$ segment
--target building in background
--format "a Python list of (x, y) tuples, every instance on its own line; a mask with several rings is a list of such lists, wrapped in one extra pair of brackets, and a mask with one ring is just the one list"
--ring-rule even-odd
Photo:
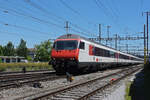
[(1, 58), (2, 63), (16, 63), (24, 61), (25, 58), (24, 57), (14, 56), (0, 56), (0, 60)]
[(28, 57), (29, 55), (32, 59), (33, 61), (36, 55), (35, 52), (36, 54), (36, 49), (34, 48), (28, 48)]

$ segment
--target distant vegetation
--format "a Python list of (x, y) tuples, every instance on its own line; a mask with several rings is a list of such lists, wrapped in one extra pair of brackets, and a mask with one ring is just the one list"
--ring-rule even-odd
[(52, 46), (52, 43), (48, 40), (46, 41), (40, 43), (42, 44), (38, 45), (35, 45), (36, 53), (36, 55), (34, 60), (37, 61), (42, 61), (43, 62), (51, 60), (50, 59), (50, 54)]
[(0, 56), (18, 56), (25, 57), (27, 60), (33, 62), (31, 61), (35, 61), (48, 62), (50, 59), (50, 54), (52, 46), (52, 44), (49, 40), (42, 42), (38, 45), (35, 45), (35, 52), (34, 50), (35, 55), (36, 55), (34, 59), (33, 59), (28, 55), (29, 51), (29, 50), (26, 45), (26, 41), (25, 41), (22, 39), (21, 38), (20, 44), (15, 48), (12, 42), (9, 41), (7, 44), (8, 45), (2, 46), (0, 44)]
[(21, 56), (26, 58), (28, 53), (28, 50), (26, 44), (26, 40), (25, 42), (22, 38), (20, 42), (20, 43), (16, 48), (16, 50), (12, 42), (9, 41), (7, 44), (8, 45), (2, 46), (0, 44), (0, 56)]
[(48, 62), (44, 62), (46, 63), (0, 63), (0, 71), (22, 71), (22, 68), (25, 67), (26, 67), (27, 71), (34, 70), (43, 70), (47, 69), (52, 70), (52, 69), (51, 65), (48, 65)]

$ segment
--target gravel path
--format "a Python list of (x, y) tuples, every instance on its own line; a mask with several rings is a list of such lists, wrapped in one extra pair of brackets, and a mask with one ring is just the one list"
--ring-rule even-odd
[(126, 87), (126, 83), (128, 83), (128, 81), (133, 81), (135, 77), (136, 74), (140, 72), (139, 70), (138, 72), (137, 72), (133, 74), (127, 78), (126, 78), (123, 80), (122, 80), (115, 85), (109, 88), (103, 92), (98, 94), (98, 99), (94, 99), (97, 100), (125, 100), (125, 96), (126, 92), (125, 93)]
[(118, 70), (109, 70), (102, 72), (93, 73), (85, 75), (75, 76), (74, 79), (76, 79), (72, 82), (71, 83), (66, 80), (67, 79), (60, 79), (51, 81), (41, 82), (42, 88), (35, 88), (32, 86), (27, 85), (19, 88), (14, 88), (6, 90), (0, 91), (0, 98), (3, 100), (13, 100), (20, 97), (28, 96), (34, 94), (38, 94), (42, 93), (47, 90), (47, 91), (51, 91), (55, 90), (60, 87), (69, 85), (70, 84), (75, 84), (75, 83), (80, 81), (89, 80), (93, 78), (99, 77), (100, 76), (104, 76), (109, 74), (114, 73), (118, 71), (120, 71), (120, 69), (116, 69)]

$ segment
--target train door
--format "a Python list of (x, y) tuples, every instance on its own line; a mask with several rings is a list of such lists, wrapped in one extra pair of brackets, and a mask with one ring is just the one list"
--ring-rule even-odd
[(89, 47), (88, 49), (88, 44), (86, 42), (82, 41), (80, 41), (79, 48), (79, 61), (82, 62), (87, 62), (88, 61), (88, 57), (89, 51), (88, 52)]
[(117, 63), (118, 63), (119, 55), (119, 53), (115, 53), (115, 58), (117, 59)]

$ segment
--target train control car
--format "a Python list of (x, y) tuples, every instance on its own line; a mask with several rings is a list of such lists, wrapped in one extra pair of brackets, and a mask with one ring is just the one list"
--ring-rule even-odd
[(51, 60), (50, 62), (55, 70), (59, 73), (63, 73), (67, 72), (74, 73), (84, 72), (91, 71), (95, 71), (99, 70), (103, 68), (115, 66), (120, 65), (125, 65), (134, 64), (143, 63), (143, 59), (132, 55), (130, 54), (124, 53), (120, 51), (114, 49), (101, 44), (97, 43), (85, 38), (78, 35), (71, 34), (67, 34), (57, 38), (54, 42), (51, 54)]

